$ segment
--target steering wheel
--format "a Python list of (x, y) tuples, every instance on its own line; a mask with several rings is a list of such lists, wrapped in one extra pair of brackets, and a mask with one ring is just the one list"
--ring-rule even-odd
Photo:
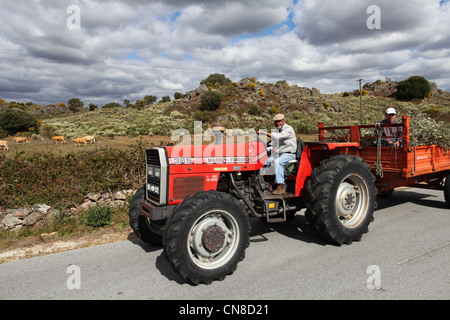
[(256, 139), (257, 141), (262, 143), (268, 156), (270, 156), (270, 152), (268, 148), (271, 144), (271, 140), (270, 140), (266, 142), (265, 142), (261, 139), (257, 133), (255, 133)]

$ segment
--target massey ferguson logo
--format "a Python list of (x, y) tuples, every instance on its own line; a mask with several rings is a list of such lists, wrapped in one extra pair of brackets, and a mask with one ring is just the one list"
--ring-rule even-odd
[(169, 158), (169, 164), (175, 165), (179, 165), (202, 164), (220, 164), (249, 163), (256, 162), (256, 160), (253, 160), (249, 157), (215, 157), (199, 158), (182, 157), (178, 158)]

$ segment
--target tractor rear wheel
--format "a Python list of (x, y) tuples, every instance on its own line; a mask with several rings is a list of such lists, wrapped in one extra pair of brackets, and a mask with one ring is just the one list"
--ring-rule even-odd
[(314, 230), (322, 239), (340, 244), (345, 243), (349, 244), (353, 241), (359, 241), (364, 233), (368, 232), (368, 226), (373, 218), (373, 213), (376, 205), (375, 198), (376, 194), (374, 182), (375, 178), (370, 171), (370, 167), (360, 157), (345, 155), (340, 155), (321, 162), (320, 167), (314, 169), (310, 180), (306, 185), (308, 193), (305, 199), (307, 208), (306, 216)]
[(445, 180), (444, 187), (444, 197), (448, 208), (450, 209), (450, 174), (448, 174)]
[(238, 201), (229, 194), (213, 191), (202, 191), (185, 199), (173, 212), (167, 222), (167, 227), (164, 237), (164, 246), (166, 257), (171, 265), (184, 279), (196, 284), (203, 283), (208, 284), (216, 280), (221, 280), (236, 270), (238, 262), (244, 259), (245, 251), (249, 244), (249, 237), (250, 227), (248, 215)]

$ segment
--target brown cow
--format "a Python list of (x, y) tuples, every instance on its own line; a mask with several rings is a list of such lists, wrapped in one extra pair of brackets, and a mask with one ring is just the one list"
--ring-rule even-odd
[(82, 142), (86, 147), (87, 143), (85, 138), (73, 138), (72, 141), (76, 143), (76, 146), (81, 146)]
[(26, 143), (30, 143), (27, 139), (26, 137), (16, 137), (12, 139), (14, 140), (12, 141), (14, 141), (18, 144), (20, 143), (24, 144)]
[(60, 140), (61, 144), (66, 143), (65, 136), (52, 136), (54, 137), (50, 138), (56, 142), (57, 145)]
[(8, 142), (3, 140), (0, 140), (0, 149), (6, 150), (6, 151), (10, 150), (8, 148)]
[(95, 140), (95, 136), (86, 136), (82, 138), (86, 139), (86, 142), (89, 142), (91, 144), (96, 142)]

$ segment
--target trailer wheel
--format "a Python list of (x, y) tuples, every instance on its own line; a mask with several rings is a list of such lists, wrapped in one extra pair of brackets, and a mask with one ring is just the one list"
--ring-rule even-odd
[(222, 280), (229, 274), (233, 273), (237, 267), (238, 262), (245, 258), (245, 250), (249, 244), (249, 237), (250, 227), (248, 215), (238, 201), (230, 195), (215, 191), (201, 191), (190, 197), (185, 199), (183, 203), (175, 209), (167, 222), (167, 228), (164, 240), (164, 246), (166, 257), (171, 265), (184, 279), (196, 284), (203, 283), (208, 284), (216, 280)]
[(145, 186), (143, 186), (138, 189), (130, 202), (129, 209), (129, 219), (130, 225), (134, 232), (140, 239), (146, 243), (154, 245), (162, 245), (162, 236), (163, 232), (164, 222), (153, 222), (150, 224), (146, 216), (142, 215), (140, 211), (140, 203), (145, 197)]
[(444, 186), (444, 197), (448, 208), (450, 209), (450, 174), (448, 174), (445, 181)]
[(363, 159), (355, 156), (341, 155), (320, 162), (320, 167), (313, 170), (311, 179), (306, 185), (308, 193), (305, 199), (307, 208), (306, 216), (315, 232), (325, 240), (339, 244), (345, 243), (350, 244), (354, 241), (359, 241), (364, 233), (368, 232), (368, 226), (372, 219), (376, 203), (375, 198), (376, 193), (374, 184), (375, 178), (370, 171), (370, 166), (365, 163)]

